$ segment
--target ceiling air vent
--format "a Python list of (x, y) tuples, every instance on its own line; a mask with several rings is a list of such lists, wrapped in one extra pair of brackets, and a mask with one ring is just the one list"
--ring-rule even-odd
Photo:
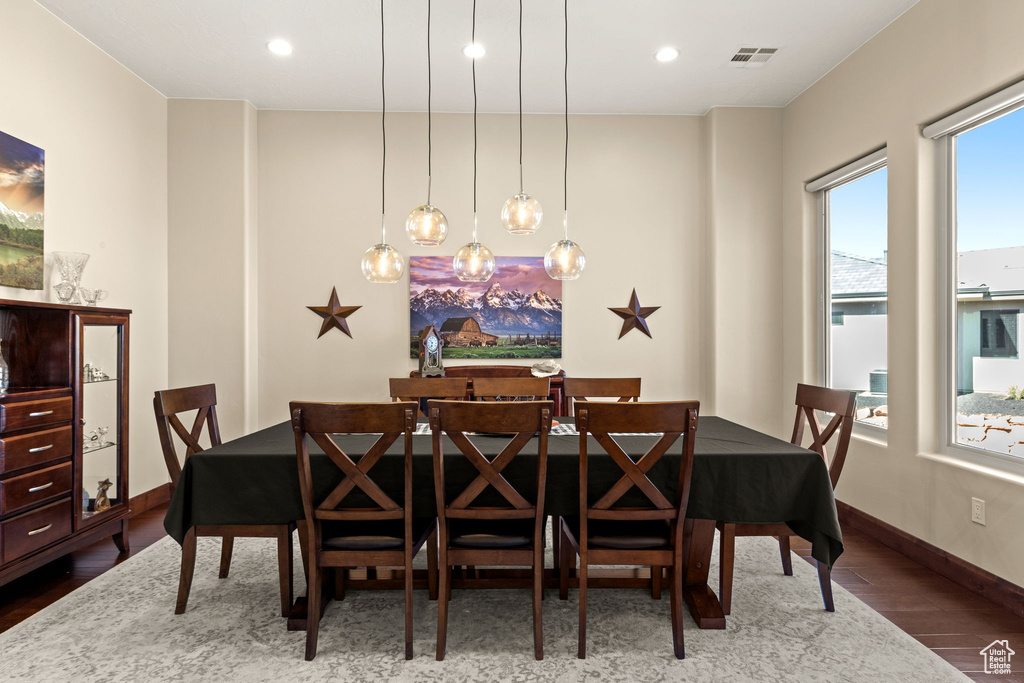
[(740, 47), (730, 60), (730, 66), (744, 68), (763, 67), (777, 52), (779, 48), (755, 47)]

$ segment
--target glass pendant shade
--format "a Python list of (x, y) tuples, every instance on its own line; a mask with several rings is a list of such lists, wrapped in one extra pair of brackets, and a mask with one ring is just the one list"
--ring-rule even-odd
[(429, 204), (424, 204), (413, 209), (409, 214), (406, 220), (406, 231), (411, 241), (416, 245), (432, 247), (441, 245), (445, 241), (448, 230), (447, 220), (443, 212)]
[(496, 265), (495, 258), (491, 250), (482, 244), (474, 241), (465, 245), (458, 250), (453, 259), (453, 269), (459, 280), (469, 282), (487, 282), (494, 273)]
[(579, 278), (585, 266), (586, 260), (585, 254), (578, 244), (567, 239), (563, 239), (552, 245), (547, 252), (544, 258), (544, 266), (549, 277), (556, 280), (574, 280)]
[(537, 200), (524, 192), (520, 192), (511, 198), (504, 204), (501, 215), (502, 222), (509, 233), (517, 235), (532, 234), (538, 229), (541, 223), (543, 212), (541, 205)]
[(367, 250), (363, 256), (361, 265), (362, 271), (367, 280), (372, 283), (394, 283), (401, 279), (404, 269), (404, 260), (400, 253), (393, 247), (385, 243), (380, 243)]

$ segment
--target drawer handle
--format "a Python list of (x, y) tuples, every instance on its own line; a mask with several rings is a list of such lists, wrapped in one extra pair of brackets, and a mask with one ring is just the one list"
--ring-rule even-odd
[(46, 411), (34, 412), (29, 414), (29, 417), (40, 417), (53, 414), (54, 410), (48, 410)]
[(51, 449), (53, 446), (53, 444), (43, 446), (29, 449), (28, 453), (35, 453)]
[(28, 489), (28, 492), (31, 493), (43, 490), (53, 486), (54, 482), (49, 482), (49, 483), (31, 488)]
[(30, 536), (36, 535), (42, 533), (46, 531), (52, 527), (52, 523), (41, 528), (31, 531), (29, 531), (27, 535)]

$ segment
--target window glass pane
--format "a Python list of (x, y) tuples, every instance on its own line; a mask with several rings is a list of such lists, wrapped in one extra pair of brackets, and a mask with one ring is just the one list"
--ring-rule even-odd
[(963, 445), (1024, 457), (1024, 360), (1020, 355), (1020, 313), (1024, 308), (1024, 110), (1018, 110), (956, 136), (956, 236), (957, 240), (956, 373), (956, 441)]
[(887, 386), (887, 171), (885, 167), (828, 191), (830, 256), (829, 281), (832, 325), (828, 336), (829, 387), (858, 391), (857, 420), (887, 428), (888, 412)]

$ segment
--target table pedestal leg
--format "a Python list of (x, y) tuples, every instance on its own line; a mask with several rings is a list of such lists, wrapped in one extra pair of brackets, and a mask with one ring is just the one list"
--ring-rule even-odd
[(683, 596), (696, 623), (701, 629), (725, 629), (725, 618), (721, 604), (717, 596), (708, 584), (710, 564), (716, 524), (715, 520), (695, 519), (686, 519), (684, 530), (685, 544), (683, 550), (685, 566)]

